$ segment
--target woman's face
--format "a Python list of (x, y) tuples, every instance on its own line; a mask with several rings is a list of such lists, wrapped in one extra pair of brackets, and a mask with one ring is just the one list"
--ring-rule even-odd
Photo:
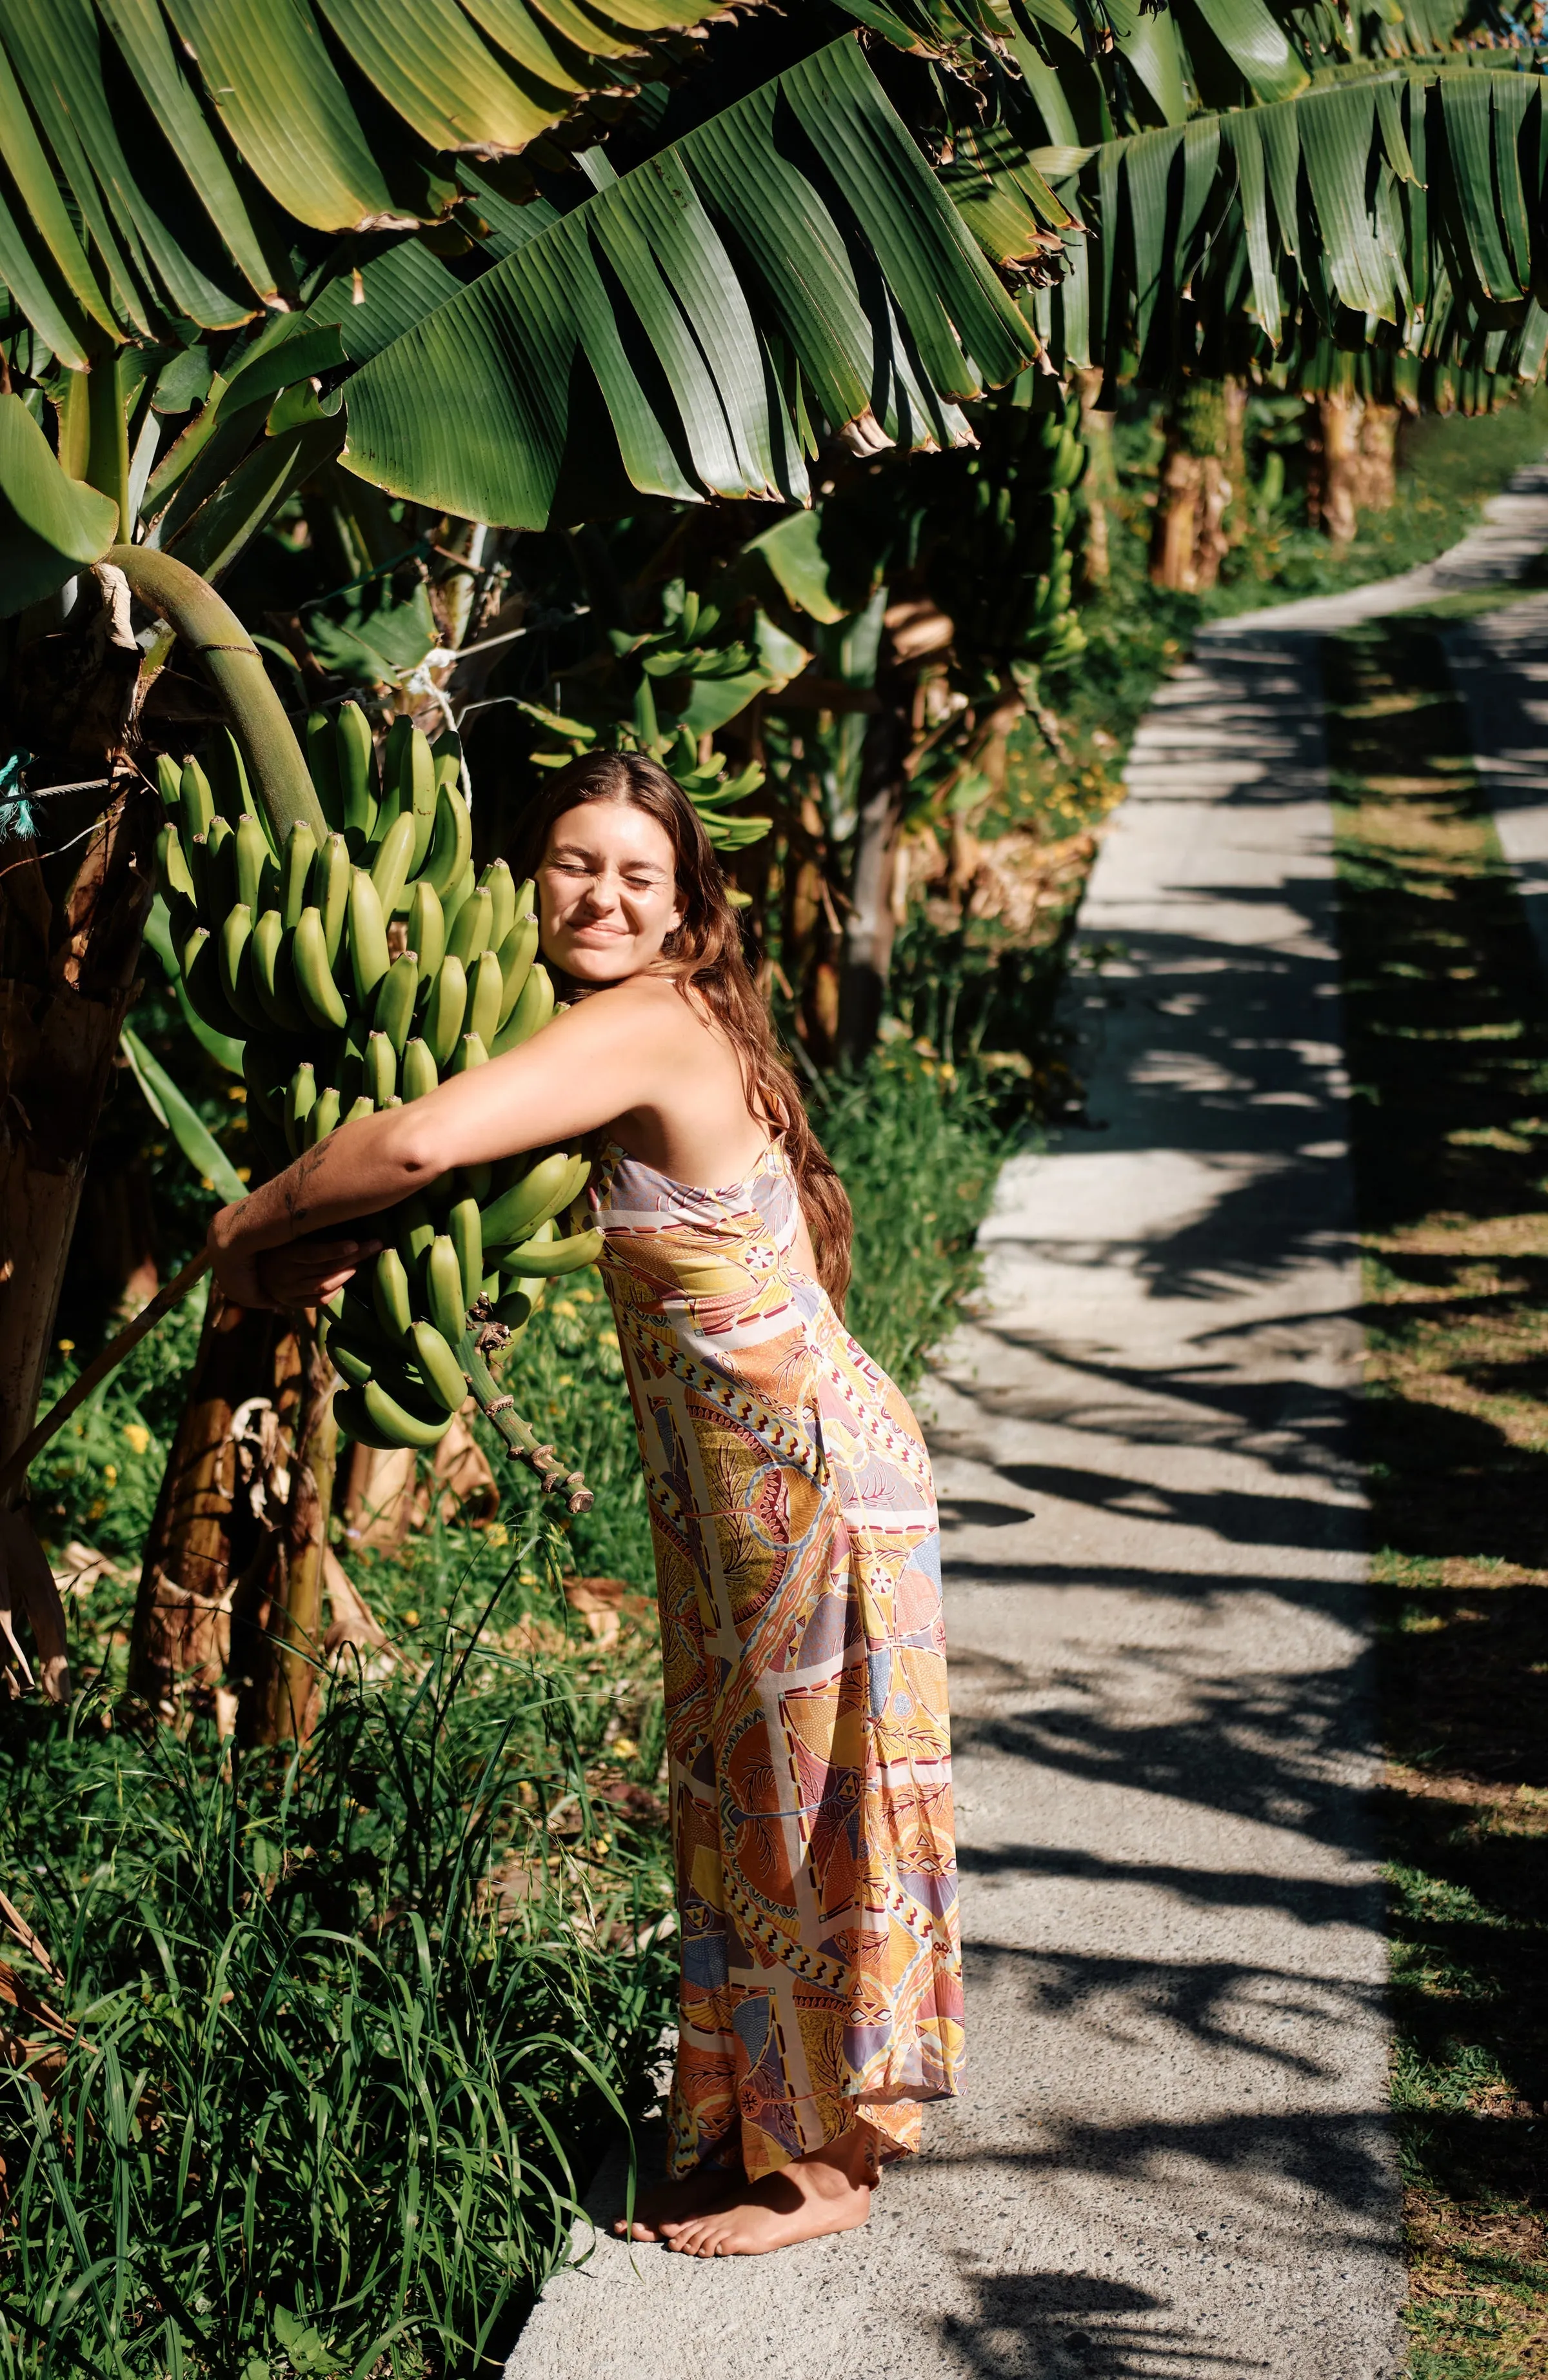
[(648, 969), (659, 958), (664, 941), (681, 922), (673, 847), (664, 829), (648, 814), (629, 804), (602, 799), (563, 812), (551, 828), (537, 878), (543, 955), (581, 984), (611, 984)]

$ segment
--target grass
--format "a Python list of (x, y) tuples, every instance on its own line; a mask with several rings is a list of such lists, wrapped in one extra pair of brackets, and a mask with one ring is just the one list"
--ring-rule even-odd
[(1474, 782), (1463, 716), (1432, 630), (1411, 619), (1352, 633), (1326, 648), (1358, 1189), (1365, 1258), (1368, 1393), (1364, 1415), (1390, 1758), (1385, 1791), (1397, 2043), (1393, 2090), (1407, 2185), (1412, 2380), (1538, 2380), (1548, 2372), (1548, 998), (1533, 945)]
[(423, 1659), (378, 1687), (340, 1676), (304, 1755), (238, 1755), (199, 1738), (125, 1725), (106, 1672), (90, 1672), (68, 1717), (20, 1705), (0, 1732), (0, 1867), (36, 1941), (4, 1941), (12, 2022), (0, 2113), (0, 2374), (134, 2375), (466, 2374), (498, 2364), (533, 2286), (561, 2253), (598, 2123), (628, 2103), (665, 2003), (667, 1949), (644, 1938), (667, 1889), (659, 1811), (616, 1758), (620, 1663), (506, 1609), (508, 1572), (542, 1556), (535, 1528), (486, 1593), (481, 1626), (445, 1617)]

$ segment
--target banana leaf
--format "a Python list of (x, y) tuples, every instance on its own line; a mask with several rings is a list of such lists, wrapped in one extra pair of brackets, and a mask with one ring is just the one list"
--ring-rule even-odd
[[(529, 5), (529, 0), (7, 0), (0, 22), (0, 143), (23, 206), (16, 218), (0, 200), (0, 276), (51, 349), (74, 370), (88, 360), (88, 321), (116, 337), (148, 336), (168, 318), (222, 329), (248, 321), (284, 292), (292, 267), (268, 200), (311, 231), (366, 233), (439, 221), (461, 196), (449, 168), (457, 154), (514, 155), (594, 100), (603, 104), (676, 67), (675, 32), (715, 20), (725, 0), (689, 6)], [(137, 104), (124, 105), (125, 78), (134, 86)]]
[(226, 1204), (238, 1201), (247, 1196), (247, 1186), (180, 1088), (127, 1024), (121, 1030), (120, 1044), (140, 1090), (156, 1119), (171, 1132), (184, 1156), (201, 1177)]
[[(1542, 361), (1536, 322), (1548, 290), (1544, 173), (1548, 159), (1548, 81), (1486, 51), (1426, 63), (1371, 60), (1274, 103), (1193, 116), (1179, 134), (1146, 131), (1103, 143), (1081, 172), (1078, 212), (1099, 233), (1103, 276), (1091, 275), (1091, 353), (1136, 356), (1147, 379), (1194, 368), (1193, 321), (1203, 317), (1215, 332), (1234, 306), (1262, 338), (1260, 361), (1293, 359), (1307, 386), (1318, 356), (1365, 345), (1374, 353), (1535, 378)], [(1088, 360), (1053, 292), (1042, 288), (1026, 301), (1053, 363), (1060, 369)], [(1075, 252), (1085, 235), (1063, 235)]]
[(68, 478), (55, 458), (43, 433), (18, 395), (0, 395), (0, 617), (7, 617), (57, 591), (76, 572), (99, 559), (118, 535), (118, 509), (108, 497)]
[[(736, 103), (628, 173), (612, 179), (374, 355), (348, 382), (346, 468), (392, 492), (488, 522), (535, 528), (628, 506), (629, 488), (682, 501), (712, 494), (804, 500), (809, 492), (798, 412), (809, 409), (868, 440), (909, 447), (961, 443), (969, 436), (959, 403), (1015, 375), (1035, 350), (1029, 326), (978, 248), (851, 40), (843, 39)], [(782, 348), (793, 358), (799, 402), (793, 410), (777, 366)], [(425, 404), (426, 390), (455, 392), (455, 401)]]

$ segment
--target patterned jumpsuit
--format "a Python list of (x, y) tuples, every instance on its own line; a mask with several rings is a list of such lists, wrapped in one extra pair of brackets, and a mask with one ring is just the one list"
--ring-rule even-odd
[(743, 1182), (713, 1191), (678, 1184), (610, 1146), (591, 1195), (645, 1470), (658, 1578), (681, 1963), (679, 2039), (671, 2107), (671, 2172), (681, 2177), (704, 2161), (740, 2165), (754, 2180), (865, 2120), (884, 2159), (918, 2148), (921, 2102), (956, 2094), (962, 2061), (962, 2013), (938, 1526), (928, 1456), (908, 1402), (854, 1341), (795, 1255), (799, 1201), (778, 1142)]

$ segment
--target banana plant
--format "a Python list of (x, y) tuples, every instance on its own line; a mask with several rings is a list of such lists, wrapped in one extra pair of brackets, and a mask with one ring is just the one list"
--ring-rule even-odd
[[(123, 752), (186, 746), (224, 713), (235, 727), (256, 799), (280, 836), (309, 805), (256, 650), (238, 624), (199, 625), (200, 600), (298, 489), (334, 463), (397, 496), (485, 521), (527, 525), (626, 510), (644, 490), (678, 501), (730, 493), (803, 495), (809, 457), (827, 435), (927, 445), (967, 436), (960, 401), (1026, 364), (1033, 335), (850, 37), (829, 42), (685, 131), (616, 171), (595, 137), (656, 71), (690, 69), (697, 32), (721, 12), (639, 0), (574, 21), (596, 32), (579, 50), (541, 8), (404, 0), (394, 56), (354, 0), (270, 8), (260, 0), (6, 0), (0, 11), (0, 119), (21, 214), (0, 212), (0, 274), (10, 293), (0, 415), (0, 605), (8, 706), (0, 745), (27, 755), (43, 832), (0, 887), (6, 980), (29, 1020), (3, 1037), (18, 1111), (52, 1118), (56, 1081), (70, 1084), (68, 1109), (5, 1158), (50, 1186), (6, 1194), (11, 1209), (54, 1219), (0, 1285), (0, 1386), (6, 1445), (29, 1428), (86, 1148), (132, 978), (157, 813)], [(536, 121), (522, 98), (546, 59), (565, 66)], [(218, 682), (213, 705), (172, 664), (179, 645)], [(57, 1003), (60, 967), (89, 998)]]

